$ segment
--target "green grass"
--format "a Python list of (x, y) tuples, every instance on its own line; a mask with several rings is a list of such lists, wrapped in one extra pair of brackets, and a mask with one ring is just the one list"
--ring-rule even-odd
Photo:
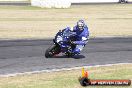
[[(81, 69), (77, 70), (67, 71), (54, 72), (48, 73), (43, 73), (28, 75), (20, 75), (13, 77), (0, 77), (0, 88), (84, 88), (79, 84), (78, 79), (78, 77), (81, 76)], [(89, 78), (92, 79), (128, 79), (132, 80), (132, 64), (127, 64), (129, 65), (115, 65), (107, 67), (95, 67), (85, 69), (88, 70), (89, 74)], [(90, 88), (132, 88), (132, 86), (123, 86), (125, 87), (118, 86), (120, 87), (114, 86), (95, 86), (91, 87), (87, 87)]]

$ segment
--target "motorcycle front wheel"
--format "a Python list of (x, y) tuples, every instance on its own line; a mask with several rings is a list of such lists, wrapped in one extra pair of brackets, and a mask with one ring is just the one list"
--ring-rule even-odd
[(59, 54), (61, 50), (59, 45), (54, 45), (50, 47), (45, 51), (45, 56), (46, 58), (50, 58), (57, 54)]

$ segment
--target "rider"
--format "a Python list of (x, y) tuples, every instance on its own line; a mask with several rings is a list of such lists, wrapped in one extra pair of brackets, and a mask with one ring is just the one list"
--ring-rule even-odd
[(75, 36), (76, 40), (72, 42), (77, 46), (73, 49), (73, 51), (74, 53), (79, 54), (80, 52), (84, 47), (88, 41), (89, 33), (88, 27), (87, 26), (84, 21), (85, 20), (79, 20), (75, 26), (74, 26), (72, 30), (71, 28), (71, 31), (76, 32), (77, 35)]

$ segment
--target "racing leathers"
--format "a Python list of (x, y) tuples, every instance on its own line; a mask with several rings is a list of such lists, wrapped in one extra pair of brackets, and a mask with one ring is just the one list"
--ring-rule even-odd
[(89, 33), (89, 31), (87, 25), (84, 25), (83, 30), (79, 30), (78, 26), (76, 26), (78, 25), (74, 26), (72, 31), (75, 32), (76, 32), (75, 40), (76, 39), (73, 43), (77, 46), (73, 49), (73, 51), (75, 54), (79, 54), (80, 52), (84, 47), (88, 41)]

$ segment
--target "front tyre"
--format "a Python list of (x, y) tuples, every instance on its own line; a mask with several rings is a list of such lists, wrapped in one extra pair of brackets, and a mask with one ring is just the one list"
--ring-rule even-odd
[(50, 49), (47, 49), (45, 53), (45, 57), (48, 58), (54, 56), (52, 52), (50, 52)]
[(59, 54), (61, 49), (60, 50), (60, 46), (58, 45), (54, 45), (52, 46), (46, 50), (45, 55), (46, 59), (47, 58), (53, 57), (55, 54)]

